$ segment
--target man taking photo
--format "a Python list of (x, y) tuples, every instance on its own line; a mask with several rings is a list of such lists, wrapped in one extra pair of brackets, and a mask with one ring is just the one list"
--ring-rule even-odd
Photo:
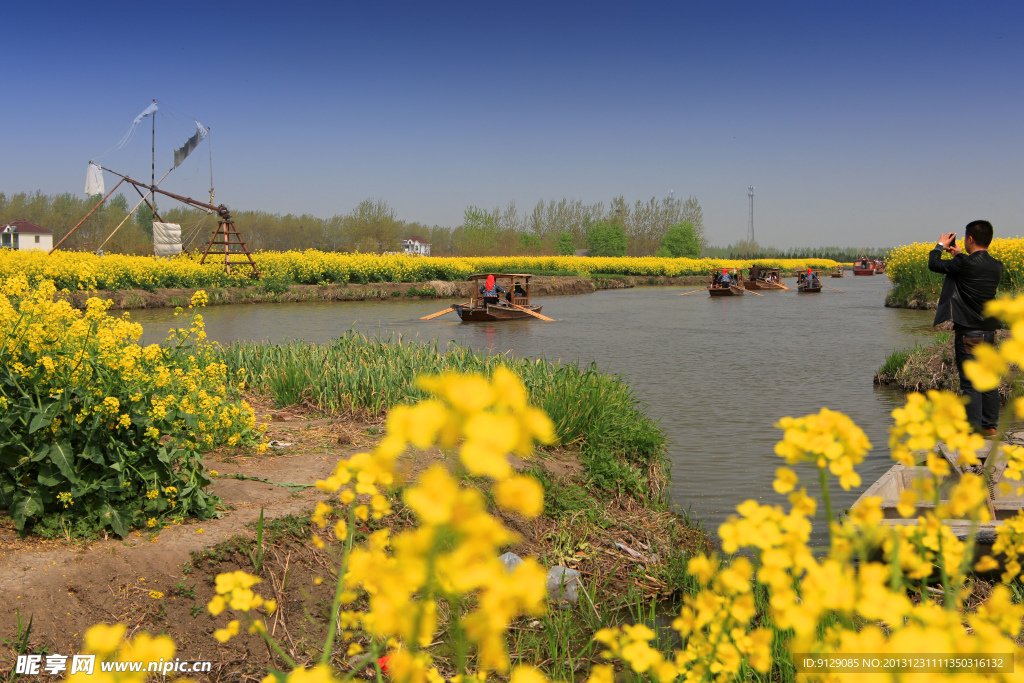
[[(1001, 325), (997, 319), (983, 316), (984, 305), (994, 298), (1003, 270), (1003, 264), (989, 255), (987, 250), (993, 236), (993, 226), (988, 221), (977, 220), (967, 224), (962, 249), (956, 244), (956, 233), (943, 234), (929, 255), (929, 270), (946, 275), (938, 304), (934, 325), (952, 320), (954, 329), (954, 349), (961, 390), (969, 401), (966, 408), (968, 420), (985, 436), (995, 435), (998, 422), (999, 408), (998, 388), (985, 392), (977, 391), (963, 372), (964, 361), (974, 358), (974, 349), (983, 342), (995, 344), (995, 330)], [(953, 259), (941, 260), (944, 250), (952, 255)]]

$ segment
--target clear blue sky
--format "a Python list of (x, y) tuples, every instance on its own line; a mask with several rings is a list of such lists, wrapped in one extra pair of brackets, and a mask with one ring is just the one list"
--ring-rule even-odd
[[(105, 154), (154, 97), (165, 106), (157, 122), (158, 176), (171, 165), (171, 149), (187, 139), (192, 116), (210, 127), (217, 200), (234, 208), (328, 216), (349, 211), (364, 198), (384, 198), (404, 220), (455, 226), (469, 204), (490, 208), (514, 201), (526, 211), (540, 199), (578, 198), (585, 202), (695, 195), (702, 205), (710, 243), (723, 245), (746, 236), (748, 214), (747, 185), (756, 185), (755, 228), (759, 242), (777, 246), (886, 246), (935, 237), (981, 216), (994, 222), (998, 235), (1023, 234), (1024, 202), (1024, 4), (1008, 2), (744, 2), (600, 3), (262, 2), (227, 3), (13, 3), (4, 9), (5, 40), (0, 115), (0, 191), (82, 192), (88, 159), (149, 177), (149, 120), (129, 148)], [(210, 184), (206, 142), (161, 187), (199, 198)]]

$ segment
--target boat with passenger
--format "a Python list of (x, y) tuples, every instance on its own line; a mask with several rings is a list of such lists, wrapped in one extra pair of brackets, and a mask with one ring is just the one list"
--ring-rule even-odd
[(780, 291), (790, 289), (781, 283), (781, 271), (777, 268), (762, 268), (758, 266), (754, 266), (749, 271), (748, 278), (742, 281), (742, 286), (748, 290), (771, 290)]
[(730, 274), (728, 269), (714, 269), (711, 274), (711, 282), (708, 288), (709, 295), (713, 297), (736, 296), (741, 296), (745, 293), (745, 289), (740, 283), (739, 276), (735, 271)]
[(797, 286), (798, 293), (820, 293), (822, 288), (821, 281), (821, 272), (809, 269), (805, 272), (799, 272)]
[(473, 282), (470, 301), (460, 304), (453, 304), (449, 307), (437, 312), (420, 318), (420, 320), (431, 320), (454, 310), (463, 322), (489, 322), (522, 319), (532, 317), (547, 321), (555, 321), (541, 314), (542, 305), (534, 305), (530, 303), (530, 274), (501, 274), (494, 273), (470, 275), (468, 279)]

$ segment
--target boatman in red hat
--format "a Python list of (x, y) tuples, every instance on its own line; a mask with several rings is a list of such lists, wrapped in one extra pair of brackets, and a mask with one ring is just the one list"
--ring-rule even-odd
[(731, 283), (731, 278), (729, 274), (727, 269), (723, 269), (721, 277), (719, 279), (719, 283), (723, 286), (729, 286)]
[(494, 274), (488, 275), (484, 285), (480, 287), (479, 291), (484, 297), (485, 304), (499, 304), (499, 295), (505, 291), (504, 288), (497, 284)]

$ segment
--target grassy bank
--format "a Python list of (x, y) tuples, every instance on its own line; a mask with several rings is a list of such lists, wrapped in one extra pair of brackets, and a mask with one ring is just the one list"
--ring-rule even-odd
[(626, 493), (644, 500), (659, 500), (668, 478), (665, 436), (620, 377), (602, 373), (593, 366), (584, 367), (485, 354), (454, 345), (441, 347), (435, 342), (410, 342), (397, 337), (384, 341), (372, 340), (352, 331), (324, 346), (297, 342), (280, 345), (235, 343), (220, 351), (232, 378), (244, 379), (256, 392), (267, 392), (279, 406), (305, 404), (329, 413), (349, 413), (374, 417), (384, 414), (389, 408), (421, 399), (427, 395), (415, 385), (415, 376), (455, 371), (491, 374), (498, 365), (506, 365), (522, 378), (528, 389), (531, 403), (544, 409), (553, 420), (559, 441), (564, 447), (577, 448), (589, 480), (602, 489)]
[[(931, 343), (909, 349), (894, 349), (875, 373), (874, 384), (895, 386), (907, 392), (925, 392), (931, 390), (947, 390), (959, 393), (960, 384), (954, 356), (953, 331), (940, 331)], [(1001, 402), (1005, 403), (1012, 398), (1024, 394), (1024, 382), (1018, 370), (1003, 376), (999, 389)], [(1009, 330), (999, 330), (997, 334), (997, 343), (1009, 337)]]

